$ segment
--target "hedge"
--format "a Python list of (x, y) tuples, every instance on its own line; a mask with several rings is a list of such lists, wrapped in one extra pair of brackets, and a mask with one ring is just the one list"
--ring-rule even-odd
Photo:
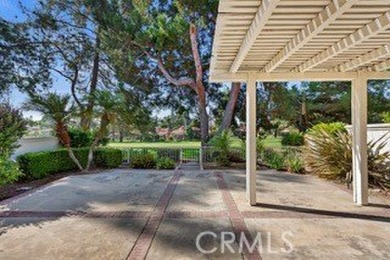
[[(19, 156), (17, 159), (19, 166), (27, 179), (40, 179), (54, 173), (70, 171), (78, 169), (74, 162), (70, 159), (66, 149), (58, 149), (60, 150), (51, 151), (28, 153)], [(96, 149), (94, 156), (94, 164), (96, 167), (107, 168), (115, 168), (120, 166), (122, 162), (122, 154), (120, 150), (114, 149)], [(73, 150), (76, 157), (84, 168), (87, 163), (89, 148), (78, 148)]]

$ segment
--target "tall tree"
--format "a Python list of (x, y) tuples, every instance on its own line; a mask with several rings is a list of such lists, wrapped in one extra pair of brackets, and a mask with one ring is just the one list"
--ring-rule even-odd
[(15, 87), (22, 91), (36, 89), (39, 87), (47, 88), (51, 84), (48, 66), (52, 61), (52, 60), (48, 54), (47, 46), (44, 42), (36, 41), (34, 34), (29, 31), (28, 27), (28, 23), (12, 23), (0, 17), (0, 95), (2, 95), (11, 89)]
[(101, 34), (99, 24), (95, 22), (94, 16), (97, 13), (92, 13), (82, 1), (76, 0), (41, 0), (32, 10), (25, 8), (23, 9), (28, 18), (30, 26), (29, 28), (34, 34), (34, 41), (44, 42), (50, 52), (53, 62), (47, 65), (49, 70), (69, 82), (69, 90), (80, 111), (80, 125), (85, 130), (89, 130), (92, 120), (92, 116), (95, 103), (93, 97), (97, 89), (109, 87), (116, 83), (107, 58), (101, 50), (100, 41)]
[[(166, 87), (173, 89), (183, 87), (187, 89), (187, 97), (195, 95), (197, 110), (201, 123), (202, 143), (207, 143), (209, 131), (209, 118), (207, 110), (207, 87), (206, 80), (207, 74), (204, 68), (208, 63), (211, 51), (212, 35), (214, 28), (214, 20), (216, 12), (217, 1), (213, 0), (195, 1), (165, 1), (161, 0), (147, 1), (92, 1), (92, 7), (106, 10), (101, 18), (106, 37), (106, 43), (112, 47), (114, 54), (120, 53), (132, 61), (130, 66), (146, 71), (156, 84), (165, 88), (165, 92), (171, 92)], [(124, 70), (132, 70), (121, 66), (116, 66)], [(158, 75), (153, 71), (159, 71)]]

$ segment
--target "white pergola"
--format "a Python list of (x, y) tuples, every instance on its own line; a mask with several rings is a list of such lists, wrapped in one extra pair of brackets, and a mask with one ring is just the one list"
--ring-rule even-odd
[(247, 88), (247, 197), (250, 205), (256, 205), (256, 199), (256, 85), (257, 81), (352, 81), (353, 164), (353, 200), (358, 205), (368, 205), (367, 132), (367, 81), (373, 79), (390, 79), (390, 7), (390, 0), (224, 0), (220, 0), (211, 63), (210, 82), (247, 82)]

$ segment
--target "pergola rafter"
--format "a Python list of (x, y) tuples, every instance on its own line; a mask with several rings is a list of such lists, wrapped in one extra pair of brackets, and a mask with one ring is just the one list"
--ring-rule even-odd
[(233, 73), (237, 72), (242, 62), (245, 58), (251, 48), (264, 27), (268, 19), (272, 14), (280, 0), (264, 0), (260, 6), (254, 18), (248, 31), (247, 32), (234, 61), (230, 68), (230, 72)]
[(390, 28), (390, 12), (386, 12), (384, 15), (376, 19), (347, 37), (341, 40), (330, 47), (326, 50), (297, 67), (298, 68), (294, 71), (305, 72), (346, 51), (365, 41)]
[(332, 69), (331, 71), (340, 71), (344, 72), (346, 71), (350, 71), (365, 65), (379, 59), (388, 58), (390, 57), (390, 44), (388, 44), (374, 51), (345, 63), (342, 64)]
[(282, 51), (277, 54), (272, 60), (265, 65), (264, 70), (266, 72), (272, 72), (280, 65), (293, 55), (312, 39), (320, 33), (344, 13), (348, 11), (358, 0), (334, 0), (321, 12), (303, 29), (284, 47)]

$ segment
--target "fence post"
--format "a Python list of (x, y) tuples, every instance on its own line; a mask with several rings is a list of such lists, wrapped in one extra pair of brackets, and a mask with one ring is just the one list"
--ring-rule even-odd
[(204, 170), (203, 163), (203, 146), (201, 146), (199, 150), (199, 159), (200, 169), (203, 170)]
[(127, 149), (127, 163), (130, 164), (130, 149)]
[(183, 150), (184, 149), (180, 148), (180, 164), (184, 163), (183, 162)]

